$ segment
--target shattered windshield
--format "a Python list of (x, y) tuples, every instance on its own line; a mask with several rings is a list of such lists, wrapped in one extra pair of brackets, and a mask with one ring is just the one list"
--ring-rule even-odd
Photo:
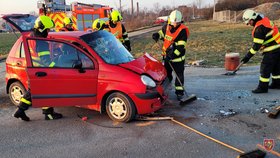
[(81, 36), (82, 39), (99, 55), (106, 63), (113, 64), (115, 65), (129, 62), (135, 59), (133, 57), (130, 53), (112, 34), (106, 31), (101, 30), (103, 31), (98, 31), (88, 34)]

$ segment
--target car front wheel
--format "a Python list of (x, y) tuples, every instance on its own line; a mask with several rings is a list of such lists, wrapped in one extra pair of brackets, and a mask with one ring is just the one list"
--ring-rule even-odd
[(9, 95), (10, 99), (14, 105), (18, 106), (20, 102), (20, 100), (26, 92), (26, 90), (24, 86), (19, 82), (15, 82), (11, 84), (9, 88)]
[(106, 109), (107, 113), (112, 120), (120, 122), (128, 122), (135, 118), (136, 112), (135, 106), (133, 102), (128, 96), (124, 94), (119, 92), (115, 92), (115, 93), (110, 94), (106, 101)]

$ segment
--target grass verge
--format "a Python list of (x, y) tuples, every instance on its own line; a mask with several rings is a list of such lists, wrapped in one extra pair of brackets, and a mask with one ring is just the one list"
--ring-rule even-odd
[[(243, 23), (239, 23), (235, 24), (231, 23), (222, 23), (211, 21), (200, 21), (196, 22), (186, 23), (190, 31), (190, 38), (188, 39), (186, 57), (186, 62), (197, 60), (205, 60), (205, 66), (210, 67), (224, 67), (225, 54), (233, 52), (240, 53), (240, 58), (242, 58), (248, 51), (251, 47), (252, 43), (252, 39), (251, 32), (254, 27), (244, 25)], [(143, 52), (147, 52), (156, 58), (160, 60), (161, 58), (161, 48), (152, 39), (152, 32), (145, 34), (140, 37), (136, 37), (131, 39), (133, 53), (135, 57), (142, 56)], [(262, 54), (256, 54), (250, 61), (247, 65), (253, 65), (261, 63)], [(159, 44), (162, 45), (162, 42)]]

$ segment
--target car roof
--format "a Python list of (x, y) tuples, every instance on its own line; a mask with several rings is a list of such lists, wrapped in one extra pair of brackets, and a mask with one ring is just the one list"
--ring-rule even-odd
[(52, 38), (57, 38), (62, 37), (66, 38), (64, 37), (68, 38), (66, 37), (78, 38), (83, 35), (91, 33), (92, 32), (80, 31), (67, 31), (65, 32), (49, 32), (48, 36)]

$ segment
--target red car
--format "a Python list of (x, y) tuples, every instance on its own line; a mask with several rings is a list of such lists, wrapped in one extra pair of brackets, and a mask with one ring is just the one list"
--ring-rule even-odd
[[(147, 53), (142, 57), (135, 59), (115, 37), (110, 33), (106, 31), (98, 31), (90, 33), (81, 31), (67, 32), (50, 32), (48, 38), (44, 38), (30, 37), (29, 35), (36, 19), (36, 17), (26, 14), (13, 14), (1, 17), (22, 33), (12, 48), (6, 60), (6, 88), (12, 102), (17, 106), (20, 99), (29, 87), (32, 95), (32, 107), (36, 107), (49, 106), (53, 107), (68, 106), (78, 106), (107, 113), (111, 119), (116, 121), (127, 122), (131, 120), (138, 114), (146, 114), (159, 110), (167, 97), (164, 92), (164, 87), (168, 85), (165, 69), (162, 64)], [(39, 47), (46, 47), (51, 54), (50, 58), (55, 64), (53, 67), (38, 65), (37, 62), (38, 55), (34, 46)]]

